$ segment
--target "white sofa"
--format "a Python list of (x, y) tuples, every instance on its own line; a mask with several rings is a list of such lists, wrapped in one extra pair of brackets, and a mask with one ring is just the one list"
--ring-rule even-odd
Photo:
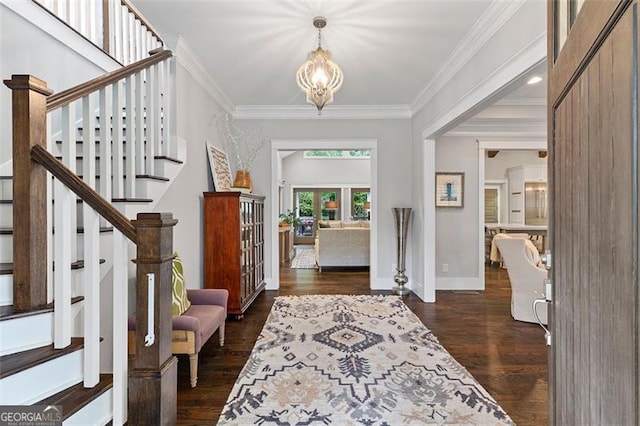
[(315, 246), (316, 262), (321, 273), (323, 267), (362, 267), (369, 266), (370, 262), (370, 230), (367, 222), (349, 222), (331, 221), (325, 228), (321, 222), (316, 235)]

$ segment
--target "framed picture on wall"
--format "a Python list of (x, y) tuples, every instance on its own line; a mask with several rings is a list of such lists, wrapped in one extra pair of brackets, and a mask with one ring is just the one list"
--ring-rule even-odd
[(210, 144), (206, 142), (206, 147), (210, 165), (211, 172), (214, 184), (214, 190), (218, 192), (231, 191), (232, 180), (229, 161), (226, 153)]
[(464, 192), (464, 173), (460, 172), (437, 172), (435, 178), (435, 190), (436, 198), (435, 203), (436, 207), (463, 208)]

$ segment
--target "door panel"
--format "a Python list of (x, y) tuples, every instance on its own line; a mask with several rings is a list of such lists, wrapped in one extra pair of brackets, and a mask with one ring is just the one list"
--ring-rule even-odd
[[(573, 63), (575, 68), (550, 69), (550, 116), (549, 150), (552, 191), (551, 242), (554, 258), (552, 273), (553, 291), (550, 324), (552, 343), (550, 355), (550, 423), (559, 425), (574, 424), (638, 424), (639, 381), (638, 376), (638, 282), (637, 259), (638, 248), (637, 161), (637, 110), (632, 107), (637, 104), (637, 3), (621, 2), (617, 8), (608, 1), (608, 9), (587, 0), (555, 65)], [(581, 20), (585, 16), (592, 18), (592, 23), (606, 23), (592, 48), (579, 50), (569, 48), (582, 45), (571, 39), (595, 33), (593, 28), (580, 32), (588, 25)], [(615, 13), (607, 18), (594, 16), (596, 12), (609, 13)], [(582, 51), (582, 59), (574, 57)]]

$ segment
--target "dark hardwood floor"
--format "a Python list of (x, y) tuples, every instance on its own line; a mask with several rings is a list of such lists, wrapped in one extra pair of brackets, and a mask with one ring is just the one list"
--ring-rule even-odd
[[(547, 425), (547, 351), (540, 326), (514, 321), (510, 314), (510, 289), (506, 271), (491, 266), (486, 273), (486, 288), (485, 292), (438, 291), (436, 304), (423, 304), (413, 293), (404, 301), (438, 338), (442, 344), (490, 393), (518, 425)], [(280, 291), (264, 291), (246, 312), (243, 320), (227, 320), (225, 347), (219, 348), (217, 336), (212, 337), (200, 352), (198, 382), (196, 389), (189, 386), (189, 358), (179, 356), (178, 373), (178, 425), (207, 425), (216, 423), (237, 376), (244, 365), (268, 315), (274, 298), (279, 295), (318, 294), (385, 294), (391, 292), (373, 292), (369, 289), (368, 272), (339, 271), (326, 271), (321, 274), (313, 270), (282, 268)]]

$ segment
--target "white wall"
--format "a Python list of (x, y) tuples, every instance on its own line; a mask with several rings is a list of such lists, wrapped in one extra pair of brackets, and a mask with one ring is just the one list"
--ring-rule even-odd
[(201, 288), (203, 284), (203, 237), (202, 192), (214, 190), (204, 142), (208, 141), (215, 146), (222, 148), (222, 144), (214, 122), (210, 125), (212, 115), (220, 111), (220, 107), (202, 86), (178, 60), (176, 67), (176, 131), (178, 138), (186, 142), (187, 157), (185, 166), (172, 185), (159, 201), (154, 210), (158, 212), (171, 212), (178, 223), (174, 228), (174, 248), (181, 256), (184, 267), (185, 284), (189, 288)]
[[(0, 3), (0, 78), (9, 80), (12, 74), (30, 74), (47, 82), (49, 88), (56, 92), (64, 90), (103, 74), (114, 69), (119, 65), (89, 42), (71, 31), (62, 23), (31, 1), (14, 2), (5, 0)], [(0, 115), (3, 119), (0, 128), (0, 165), (10, 160), (12, 155), (11, 132), (11, 91), (3, 85), (0, 91)]]
[[(436, 139), (436, 172), (464, 172), (464, 208), (436, 208), (436, 216), (436, 279), (437, 288), (456, 288), (468, 283), (467, 278), (477, 278), (479, 258), (477, 253), (478, 241), (478, 173), (477, 146), (474, 138), (466, 137), (441, 137)], [(443, 271), (443, 264), (448, 264), (448, 272)]]
[(498, 154), (493, 158), (485, 157), (485, 180), (507, 180), (506, 169), (512, 167), (522, 165), (547, 165), (547, 158), (538, 158), (538, 151), (534, 151), (500, 150)]
[(319, 158), (304, 158), (304, 151), (299, 151), (285, 158), (282, 166), (283, 178), (287, 185), (326, 185), (338, 183), (355, 184), (368, 183), (370, 178), (370, 161), (367, 159), (341, 159)]

